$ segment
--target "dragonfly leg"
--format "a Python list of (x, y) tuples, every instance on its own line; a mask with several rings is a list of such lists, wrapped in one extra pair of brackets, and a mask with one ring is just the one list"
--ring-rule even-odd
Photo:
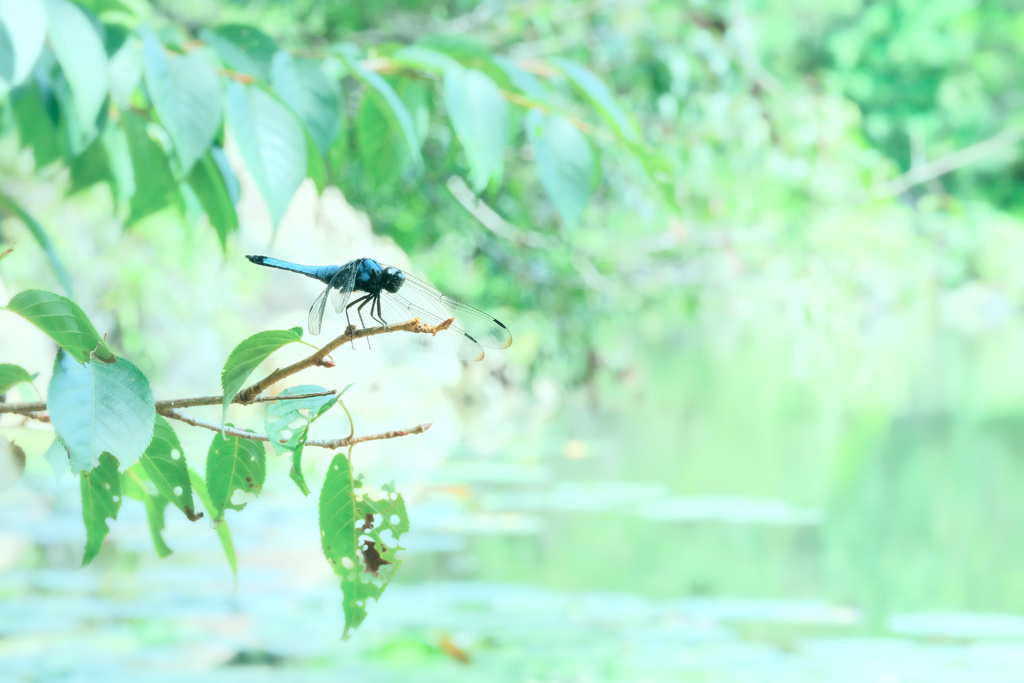
[[(357, 313), (360, 319), (361, 324), (365, 329), (365, 324), (362, 318), (361, 310), (368, 302), (370, 305), (370, 312), (372, 318), (374, 299), (374, 294), (368, 294), (359, 300), (362, 302), (357, 308)], [(372, 349), (372, 345), (370, 344), (369, 337), (367, 337), (368, 347)]]
[[(359, 314), (360, 322), (362, 327), (365, 327), (362, 320), (360, 310), (367, 300), (371, 298), (372, 294), (368, 294), (351, 302), (346, 306), (345, 311), (347, 324), (351, 327), (351, 323), (349, 315), (349, 309), (358, 304), (362, 304), (357, 309), (357, 314)], [(354, 339), (351, 342), (354, 350)]]

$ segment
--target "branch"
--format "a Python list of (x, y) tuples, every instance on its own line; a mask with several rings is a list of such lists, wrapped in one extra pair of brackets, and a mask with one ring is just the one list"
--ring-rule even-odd
[(985, 140), (930, 162), (922, 164), (895, 178), (877, 185), (869, 191), (872, 198), (884, 198), (898, 196), (916, 185), (932, 180), (993, 155), (1015, 144), (1024, 139), (1024, 131), (1012, 127)]
[[(377, 434), (356, 437), (352, 435), (338, 439), (326, 441), (307, 441), (304, 445), (330, 449), (337, 449), (363, 442), (370, 441), (396, 438), (408, 435), (424, 433), (431, 427), (433, 423), (424, 423), (407, 429), (395, 430)], [(265, 435), (250, 432), (197, 419), (174, 409), (165, 408), (159, 411), (164, 416), (178, 420), (190, 425), (203, 428), (228, 435), (257, 441), (270, 442), (270, 438)], [(288, 443), (285, 439), (279, 443)]]
[[(0, 413), (8, 413), (24, 415), (34, 419), (50, 421), (46, 414), (47, 406), (45, 401), (38, 402), (14, 403), (0, 403)], [(166, 400), (160, 400), (155, 403), (156, 411), (162, 413), (162, 409), (169, 409), (187, 407), (218, 405), (223, 404), (223, 396), (207, 396), (200, 397)], [(295, 400), (336, 394), (336, 390), (327, 390), (322, 392), (298, 394), (285, 396), (263, 395), (251, 399), (248, 403), (267, 402), (282, 400)], [(231, 402), (240, 403), (237, 397)]]
[(315, 446), (330, 449), (336, 449), (350, 446), (358, 443), (370, 441), (396, 438), (408, 435), (423, 433), (432, 427), (433, 423), (423, 423), (407, 429), (390, 431), (377, 434), (356, 437), (352, 436), (334, 440), (324, 441), (307, 441), (306, 446)]
[(323, 360), (333, 351), (344, 344), (362, 338), (386, 333), (403, 332), (434, 334), (449, 328), (454, 321), (449, 319), (437, 325), (427, 325), (416, 318), (399, 324), (358, 329), (350, 324), (344, 333), (308, 357), (284, 368), (279, 368), (262, 379), (239, 392), (234, 401), (246, 405), (255, 401), (255, 397), (272, 385), (287, 377), (307, 368), (321, 365)]

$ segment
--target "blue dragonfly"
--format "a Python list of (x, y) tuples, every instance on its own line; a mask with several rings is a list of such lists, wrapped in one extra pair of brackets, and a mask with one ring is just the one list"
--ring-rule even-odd
[[(256, 264), (302, 274), (328, 285), (313, 303), (308, 313), (308, 329), (312, 335), (319, 334), (328, 298), (337, 313), (344, 313), (348, 324), (352, 324), (350, 311), (354, 306), (360, 327), (367, 327), (362, 310), (368, 306), (369, 321), (382, 325), (396, 324), (415, 318), (428, 325), (438, 325), (450, 318), (455, 320), (450, 327), (435, 334), (389, 334), (384, 337), (389, 341), (466, 360), (483, 360), (483, 347), (501, 349), (511, 346), (512, 336), (507, 327), (495, 318), (463, 302), (440, 292), (431, 285), (392, 266), (388, 266), (369, 258), (358, 258), (343, 265), (305, 266), (261, 255), (247, 255), (248, 260)], [(350, 301), (354, 291), (363, 294)]]

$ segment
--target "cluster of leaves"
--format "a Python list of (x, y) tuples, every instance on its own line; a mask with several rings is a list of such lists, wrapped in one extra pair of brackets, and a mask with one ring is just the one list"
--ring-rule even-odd
[(0, 118), (0, 132), (16, 130), (21, 145), (31, 149), (38, 168), (60, 159), (70, 167), (72, 192), (101, 182), (109, 185), (119, 211), (129, 224), (168, 207), (191, 219), (204, 214), (224, 244), (237, 228), (238, 181), (223, 151), (230, 136), (277, 225), (299, 185), (308, 177), (321, 189), (330, 179), (364, 183), (376, 189), (419, 182), (425, 172), (424, 151), (433, 114), (444, 113), (447, 133), (443, 151), (435, 156), (430, 171), (438, 176), (465, 175), (474, 192), (500, 193), (509, 144), (521, 130), (531, 144), (536, 174), (562, 224), (576, 225), (600, 178), (600, 161), (589, 136), (596, 129), (567, 113), (573, 90), (606, 127), (601, 131), (634, 153), (653, 174), (660, 163), (643, 148), (637, 128), (598, 78), (579, 63), (559, 58), (520, 65), (476, 43), (453, 39), (425, 40), (414, 45), (381, 45), (370, 59), (356, 45), (337, 43), (302, 57), (282, 48), (270, 37), (252, 26), (230, 25), (200, 29), (195, 36), (173, 25), (156, 32), (118, 2), (74, 3), (69, 0), (28, 0), (0, 5), (0, 45), (7, 53), (0, 61), (0, 104), (8, 115)]
[[(96, 557), (109, 530), (108, 520), (116, 520), (124, 496), (144, 503), (156, 552), (162, 558), (172, 553), (163, 538), (165, 510), (171, 504), (192, 522), (204, 517), (196, 510), (195, 493), (209, 512), (233, 571), (237, 564), (224, 511), (244, 509), (238, 494), (259, 495), (266, 480), (265, 440), (280, 454), (291, 454), (291, 476), (305, 496), (311, 492), (301, 471), (301, 458), (311, 424), (338, 403), (339, 395), (317, 386), (291, 387), (266, 411), (266, 436), (259, 440), (224, 423), (209, 447), (204, 477), (190, 468), (177, 434), (160, 412), (147, 376), (129, 361), (113, 354), (80, 307), (68, 298), (40, 290), (28, 290), (15, 295), (4, 309), (25, 318), (59, 344), (44, 406), (57, 437), (45, 455), (58, 473), (69, 471), (79, 477), (86, 537), (83, 566)], [(320, 523), (325, 556), (341, 579), (346, 637), (365, 619), (367, 597), (379, 598), (398, 565), (399, 536), (409, 528), (404, 502), (392, 484), (384, 486), (385, 499), (378, 501), (360, 491), (362, 479), (353, 475), (349, 454), (337, 453), (320, 496)], [(301, 329), (259, 332), (240, 343), (226, 361), (222, 376), (225, 411), (256, 367), (272, 353), (289, 343), (301, 341)], [(0, 364), (0, 395), (21, 382), (31, 383), (34, 377), (17, 365)], [(0, 437), (0, 447), (12, 452), (16, 447), (6, 437)]]

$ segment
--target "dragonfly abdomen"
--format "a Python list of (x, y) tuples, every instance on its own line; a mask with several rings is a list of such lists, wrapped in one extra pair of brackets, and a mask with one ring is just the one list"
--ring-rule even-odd
[(341, 268), (335, 265), (327, 266), (307, 266), (293, 263), (270, 257), (259, 255), (247, 255), (246, 258), (253, 263), (260, 265), (284, 270), (299, 273), (320, 281), (330, 286), (332, 280)]

